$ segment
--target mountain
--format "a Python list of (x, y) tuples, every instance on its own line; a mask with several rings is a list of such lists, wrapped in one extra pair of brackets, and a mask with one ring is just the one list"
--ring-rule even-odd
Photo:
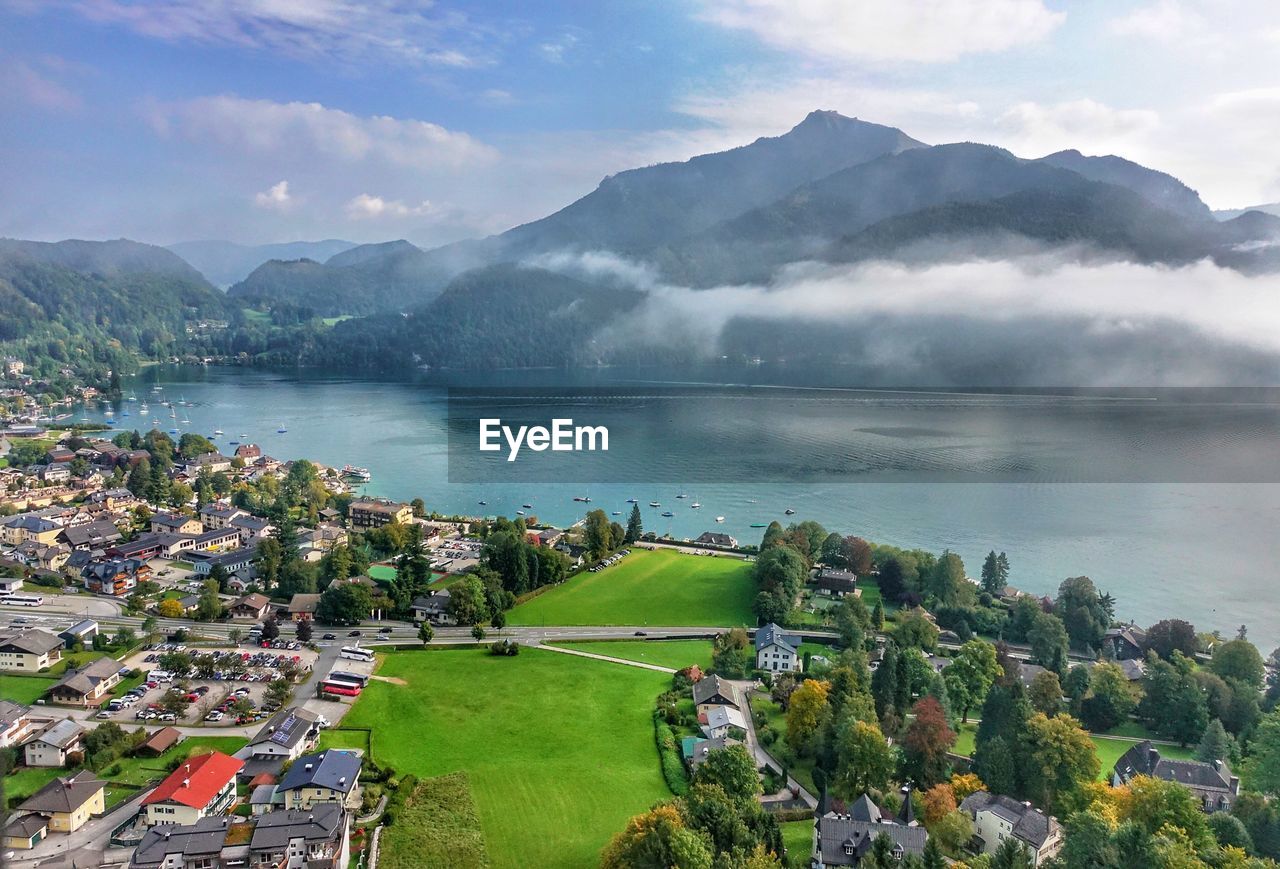
[(218, 240), (189, 241), (168, 245), (168, 249), (189, 263), (215, 285), (225, 288), (243, 279), (261, 264), (273, 259), (287, 260), (304, 258), (323, 261), (343, 251), (355, 247), (355, 243), (336, 239), (311, 242), (306, 241), (256, 245), (244, 245)]
[(123, 239), (104, 241), (67, 240), (52, 243), (0, 238), (0, 257), (18, 257), (45, 264), (61, 266), (74, 271), (105, 276), (128, 274), (145, 274), (177, 277), (188, 281), (204, 283), (204, 277), (180, 257), (164, 248)]
[(831, 111), (814, 111), (787, 133), (719, 153), (704, 155), (679, 163), (667, 163), (622, 172), (604, 179), (596, 190), (546, 218), (514, 228), (499, 236), (505, 253), (514, 256), (563, 248), (606, 248), (620, 252), (642, 251), (675, 241), (774, 200), (801, 185), (882, 156), (927, 147), (900, 130), (846, 117)]
[(1088, 179), (1127, 188), (1155, 205), (1190, 219), (1209, 219), (1213, 215), (1196, 192), (1171, 175), (1151, 169), (1117, 156), (1086, 156), (1077, 150), (1065, 150), (1040, 158), (1040, 162), (1070, 170)]
[(40, 243), (0, 239), (0, 355), (11, 353), (25, 360), (29, 370), (38, 377), (53, 378), (62, 368), (78, 369), (81, 375), (103, 381), (107, 369), (120, 373), (136, 366), (135, 354), (154, 359), (196, 342), (187, 335), (187, 325), (204, 320), (226, 320), (229, 315), (224, 296), (178, 256), (165, 249), (129, 241)]
[[(311, 302), (316, 310), (330, 316), (410, 307), (431, 299), (450, 279), (470, 268), (529, 258), (553, 251), (606, 249), (635, 254), (672, 242), (777, 199), (797, 186), (878, 157), (926, 147), (900, 130), (817, 110), (785, 134), (722, 152), (622, 172), (602, 180), (596, 190), (549, 216), (486, 239), (464, 242), (425, 252), (403, 240), (356, 247), (332, 257), (319, 270), (312, 264), (266, 263), (229, 290), (251, 304), (269, 305), (277, 301), (295, 305)], [(308, 300), (307, 285), (314, 285), (318, 295)], [(330, 275), (331, 268), (352, 270)]]
[(1241, 216), (1249, 212), (1259, 212), (1275, 216), (1280, 216), (1280, 203), (1270, 203), (1239, 209), (1232, 209), (1218, 210), (1213, 212), (1213, 216), (1219, 220), (1230, 220)]

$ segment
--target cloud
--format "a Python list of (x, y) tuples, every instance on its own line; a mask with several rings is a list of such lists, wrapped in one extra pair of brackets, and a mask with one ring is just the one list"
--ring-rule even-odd
[(185, 138), (243, 152), (297, 154), (306, 151), (349, 162), (376, 160), (400, 166), (429, 164), (458, 167), (487, 162), (496, 155), (493, 149), (467, 134), (424, 121), (383, 116), (361, 116), (315, 103), (292, 102), (284, 103), (225, 95), (198, 98), (181, 103), (151, 104), (145, 108), (155, 130), (162, 135), (180, 135)]
[(78, 110), (83, 102), (79, 95), (55, 79), (51, 73), (62, 72), (67, 65), (55, 56), (47, 56), (38, 60), (38, 66), (14, 57), (0, 59), (0, 102), (12, 100), (44, 110), (66, 112)]
[(437, 213), (431, 202), (425, 200), (413, 207), (399, 200), (389, 200), (366, 193), (362, 193), (347, 202), (344, 209), (348, 217), (354, 220), (364, 220), (384, 218), (395, 218), (418, 217)]
[(1001, 51), (1043, 39), (1063, 21), (1066, 15), (1048, 9), (1041, 0), (984, 0), (978, 4), (967, 0), (846, 0), (707, 0), (700, 17), (722, 27), (749, 32), (766, 44), (787, 51), (841, 61), (901, 61), (931, 63), (951, 61), (967, 54)]
[(265, 191), (256, 193), (254, 197), (254, 202), (257, 207), (277, 211), (289, 211), (295, 202), (289, 191), (289, 184), (287, 180), (282, 180)]
[(1167, 42), (1205, 33), (1207, 23), (1201, 15), (1178, 0), (1161, 0), (1155, 3), (1137, 8), (1111, 22), (1110, 28), (1113, 33), (1124, 36), (1134, 36)]
[(565, 31), (554, 39), (540, 43), (537, 47), (538, 54), (546, 61), (557, 64), (562, 64), (566, 62), (566, 55), (580, 43), (581, 39), (574, 31)]
[(143, 36), (166, 41), (226, 44), (296, 56), (356, 62), (372, 55), (411, 65), (471, 66), (481, 64), (491, 35), (458, 12), (437, 12), (431, 3), (408, 3), (397, 0), (202, 0), (149, 0), (145, 4), (128, 0), (54, 0), (25, 10), (54, 7), (68, 9), (90, 21), (125, 28)]
[(1143, 109), (1117, 109), (1090, 99), (1078, 99), (1052, 104), (1021, 102), (1013, 105), (996, 118), (995, 125), (1009, 137), (1005, 140), (1027, 156), (1036, 156), (1067, 148), (1085, 148), (1091, 153), (1118, 153), (1132, 148), (1134, 144), (1158, 131), (1161, 117), (1155, 111)]

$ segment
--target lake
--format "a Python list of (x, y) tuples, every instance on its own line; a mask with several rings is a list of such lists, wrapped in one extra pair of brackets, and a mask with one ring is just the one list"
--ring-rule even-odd
[[(208, 435), (220, 428), (225, 452), (233, 439), (254, 442), (273, 457), (365, 466), (373, 474), (365, 493), (405, 500), (421, 496), (432, 511), (513, 516), (519, 509), (560, 526), (577, 520), (585, 509), (575, 495), (625, 521), (629, 497), (641, 502), (646, 529), (686, 538), (713, 529), (753, 543), (763, 531), (752, 524), (813, 518), (832, 530), (886, 543), (960, 553), (973, 576), (990, 548), (1008, 552), (1015, 586), (1050, 595), (1063, 578), (1084, 574), (1118, 598), (1118, 614), (1144, 625), (1163, 617), (1185, 617), (1200, 629), (1232, 632), (1243, 623), (1266, 653), (1280, 638), (1280, 611), (1271, 573), (1280, 558), (1280, 486), (1275, 446), (1280, 428), (1280, 390), (1125, 391), (1050, 393), (900, 392), (849, 389), (838, 373), (714, 367), (660, 376), (644, 369), (420, 377), (405, 381), (369, 380), (321, 373), (165, 366), (150, 368), (124, 386), (141, 400), (116, 404), (116, 428), (174, 427), (167, 410), (154, 402), (153, 384), (192, 405), (178, 408), (178, 428)], [(523, 420), (572, 415), (608, 424), (615, 441), (608, 455), (539, 455), (515, 466), (472, 449), (458, 395), (461, 387), (504, 388), (468, 399), (471, 409), (498, 407)], [(138, 406), (148, 397), (153, 403), (143, 419)]]

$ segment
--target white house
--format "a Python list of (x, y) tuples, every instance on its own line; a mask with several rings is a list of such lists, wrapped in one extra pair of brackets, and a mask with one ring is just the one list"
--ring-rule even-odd
[(799, 670), (798, 659), (798, 649), (801, 641), (798, 637), (784, 635), (778, 625), (771, 623), (758, 629), (755, 637), (756, 665), (757, 669), (770, 671), (787, 672)]
[(1063, 844), (1062, 828), (1056, 819), (1028, 803), (983, 791), (978, 791), (965, 798), (959, 808), (973, 818), (975, 834), (981, 840), (983, 853), (994, 854), (1007, 839), (1015, 839), (1023, 844), (1033, 867), (1057, 855)]
[(728, 706), (713, 706), (699, 716), (702, 731), (707, 738), (714, 739), (734, 735), (736, 731), (747, 732), (747, 723), (743, 714), (739, 709)]

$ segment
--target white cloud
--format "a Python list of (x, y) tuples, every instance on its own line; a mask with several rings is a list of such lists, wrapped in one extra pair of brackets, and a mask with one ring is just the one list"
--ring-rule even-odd
[(417, 205), (409, 205), (399, 200), (389, 200), (366, 193), (361, 193), (347, 202), (344, 209), (348, 217), (354, 220), (363, 220), (385, 218), (400, 218), (425, 216), (437, 212), (431, 202), (425, 200)]
[(18, 58), (0, 58), (0, 102), (11, 100), (46, 110), (59, 111), (75, 111), (83, 105), (79, 95), (61, 83), (51, 73), (61, 72), (63, 64), (59, 58), (48, 56), (40, 60), (39, 67)]
[(287, 180), (282, 180), (265, 191), (256, 193), (254, 197), (254, 204), (260, 208), (279, 211), (287, 211), (293, 207), (294, 200), (289, 191), (289, 184)]
[(1041, 0), (847, 0), (707, 0), (701, 18), (724, 27), (747, 31), (769, 45), (806, 56), (816, 55), (836, 60), (938, 62), (950, 61), (967, 54), (1000, 51), (1043, 39), (1063, 21), (1066, 15), (1048, 9)]
[(565, 31), (553, 40), (549, 40), (539, 44), (537, 49), (542, 58), (552, 63), (561, 64), (566, 62), (566, 55), (581, 41), (579, 36), (574, 31)]
[(1142, 37), (1166, 42), (1204, 33), (1207, 28), (1205, 20), (1197, 12), (1178, 0), (1159, 0), (1153, 4), (1137, 8), (1111, 22), (1110, 29), (1117, 35)]
[(493, 149), (468, 135), (425, 121), (384, 116), (359, 116), (316, 103), (282, 103), (224, 95), (199, 98), (177, 104), (153, 104), (147, 109), (154, 128), (163, 135), (177, 134), (191, 140), (242, 152), (299, 154), (304, 151), (352, 162), (375, 160), (402, 166), (440, 165), (456, 167), (486, 162), (496, 156)]
[(1048, 105), (1032, 102), (1022, 102), (1012, 106), (996, 118), (995, 127), (1006, 135), (1005, 142), (1024, 156), (1037, 156), (1068, 148), (1078, 148), (1091, 153), (1121, 153), (1132, 150), (1135, 145), (1159, 130), (1160, 117), (1157, 112), (1145, 109), (1117, 109), (1090, 99), (1078, 99)]
[[(408, 3), (395, 0), (157, 0), (142, 3), (129, 0), (51, 0), (42, 6), (68, 8), (90, 21), (126, 28), (147, 37), (174, 42), (227, 44), (306, 57), (320, 57), (352, 62), (374, 55), (413, 65), (471, 66), (482, 62), (486, 33), (458, 12), (435, 12), (432, 3)], [(32, 7), (22, 3), (19, 11), (32, 11)]]

